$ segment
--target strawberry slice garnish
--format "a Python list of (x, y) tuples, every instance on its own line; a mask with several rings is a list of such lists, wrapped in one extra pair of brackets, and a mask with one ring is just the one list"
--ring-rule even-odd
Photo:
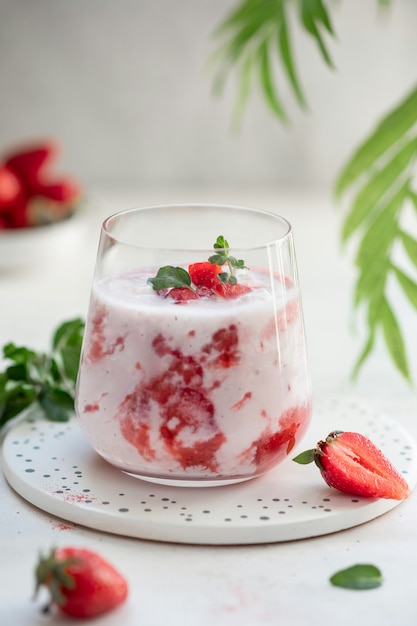
[(221, 297), (228, 299), (236, 298), (252, 290), (250, 287), (238, 283), (222, 282), (219, 277), (219, 276), (223, 271), (220, 265), (209, 262), (201, 262), (197, 263), (191, 264), (188, 269), (193, 284), (199, 287), (204, 287), (211, 290)]
[(314, 461), (320, 470), (322, 477), (329, 486), (347, 494), (366, 497), (402, 500), (408, 497), (410, 493), (410, 488), (405, 480), (382, 452), (371, 440), (356, 432), (333, 431), (323, 440), (318, 442), (315, 450), (309, 450), (297, 456), (294, 461), (304, 464)]
[(216, 288), (216, 293), (227, 299), (232, 299), (237, 298), (251, 291), (251, 287), (241, 284), (237, 283), (233, 284), (229, 283), (220, 283)]
[(220, 265), (211, 263), (207, 261), (205, 262), (200, 262), (189, 265), (188, 270), (189, 274), (194, 285), (198, 287), (205, 287), (214, 291), (216, 291), (221, 282), (217, 275), (223, 271)]
[(176, 287), (167, 291), (164, 295), (165, 298), (170, 298), (175, 299), (176, 303), (180, 303), (198, 299), (198, 297), (196, 293), (190, 289), (185, 287)]
[(73, 617), (80, 618), (91, 618), (108, 612), (116, 608), (126, 599), (128, 592), (128, 585), (126, 579), (107, 561), (100, 555), (86, 548), (72, 547), (62, 547), (64, 548), (53, 549), (47, 557), (41, 557), (36, 568), (36, 594), (41, 586), (46, 586), (50, 593), (51, 599), (50, 603), (44, 610), (49, 610), (51, 604), (58, 606), (61, 611)]

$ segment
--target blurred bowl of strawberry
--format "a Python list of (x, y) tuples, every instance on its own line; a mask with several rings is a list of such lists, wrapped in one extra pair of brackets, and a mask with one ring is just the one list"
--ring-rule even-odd
[(54, 247), (63, 245), (70, 235), (70, 231), (74, 231), (74, 217), (79, 214), (82, 195), (81, 186), (70, 176), (55, 173), (54, 169), (60, 149), (56, 142), (48, 140), (30, 143), (9, 151), (0, 157), (0, 267), (4, 269), (23, 262), (40, 260), (48, 254), (49, 241)]

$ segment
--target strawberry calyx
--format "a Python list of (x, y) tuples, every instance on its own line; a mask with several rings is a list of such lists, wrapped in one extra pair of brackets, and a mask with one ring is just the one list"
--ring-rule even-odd
[(322, 459), (326, 453), (327, 446), (335, 442), (339, 435), (343, 434), (343, 431), (335, 430), (330, 432), (328, 436), (324, 440), (320, 440), (317, 444), (316, 448), (313, 451), (313, 459), (316, 465), (321, 471), (325, 471), (325, 467), (323, 466)]
[(76, 583), (75, 578), (68, 573), (68, 567), (81, 561), (76, 557), (69, 557), (61, 559), (57, 559), (56, 554), (56, 549), (52, 548), (50, 552), (46, 557), (41, 555), (35, 569), (35, 578), (36, 582), (34, 598), (36, 598), (41, 587), (45, 586), (48, 590), (50, 594), (50, 600), (43, 610), (44, 612), (48, 612), (53, 603), (63, 607), (66, 601), (66, 597), (62, 590), (71, 590), (75, 589)]

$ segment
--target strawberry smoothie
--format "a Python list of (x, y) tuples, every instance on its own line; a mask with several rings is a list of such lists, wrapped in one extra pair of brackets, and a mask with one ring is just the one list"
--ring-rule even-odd
[(76, 410), (82, 429), (95, 450), (106, 460), (124, 471), (146, 479), (173, 484), (225, 484), (255, 477), (270, 469), (286, 458), (306, 430), (311, 415), (311, 394), (298, 289), (288, 280), (276, 276), (271, 283), (269, 272), (243, 269), (239, 273), (239, 290), (231, 296), (202, 289), (194, 296), (188, 289), (155, 291), (147, 281), (156, 271), (132, 271), (99, 279), (93, 286), (77, 389)]

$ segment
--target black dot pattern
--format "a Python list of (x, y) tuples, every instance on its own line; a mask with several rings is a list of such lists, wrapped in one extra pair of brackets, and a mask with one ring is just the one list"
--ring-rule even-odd
[[(158, 485), (130, 476), (111, 466), (93, 452), (80, 431), (75, 420), (62, 424), (40, 420), (26, 419), (13, 428), (6, 437), (3, 450), (9, 482), (19, 491), (18, 485), (21, 481), (32, 491), (34, 504), (59, 517), (101, 530), (136, 536), (152, 536), (152, 528), (161, 528), (162, 535), (154, 538), (164, 540), (164, 528), (174, 528), (186, 543), (196, 541), (190, 529), (196, 528), (200, 534), (211, 535), (216, 544), (216, 533), (245, 531), (254, 541), (260, 543), (266, 528), (291, 528), (301, 524), (320, 529), (321, 523), (328, 533), (332, 527), (328, 520), (338, 520), (348, 513), (361, 512), (369, 502), (362, 498), (348, 496), (327, 487), (314, 466), (303, 467), (288, 460), (266, 476), (232, 486), (198, 488)], [(417, 452), (414, 443), (396, 423), (380, 414), (350, 402), (340, 402), (336, 399), (327, 401), (321, 413), (334, 416), (330, 430), (355, 430), (370, 438), (388, 457), (405, 477), (414, 479), (417, 474)], [(285, 480), (285, 472), (297, 471), (297, 482)], [(305, 439), (303, 450), (313, 446)], [(316, 409), (315, 418), (320, 420), (320, 409)], [(291, 538), (291, 531), (287, 531), (286, 538)], [(352, 414), (356, 418), (352, 427)], [(303, 471), (306, 477), (305, 481), (301, 477)]]

